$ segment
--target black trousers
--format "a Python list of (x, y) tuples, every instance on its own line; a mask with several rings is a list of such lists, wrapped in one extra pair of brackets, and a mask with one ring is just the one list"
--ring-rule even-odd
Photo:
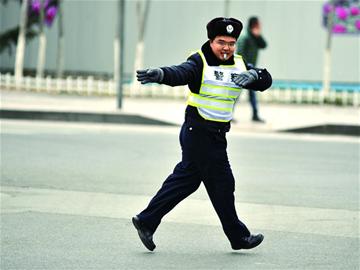
[(258, 116), (258, 111), (257, 102), (256, 91), (252, 90), (249, 90), (249, 100), (251, 105), (252, 111), (252, 116), (253, 118), (257, 118)]
[(235, 210), (234, 197), (235, 183), (231, 168), (228, 160), (226, 148), (227, 149), (226, 132), (220, 129), (209, 129), (203, 126), (190, 123), (186, 120), (181, 129), (180, 136), (180, 142), (182, 150), (182, 160), (175, 167), (173, 173), (169, 175), (158, 192), (152, 199), (146, 209), (141, 212), (138, 216), (141, 221), (151, 230), (155, 232), (163, 217), (181, 201), (198, 189), (202, 181), (203, 182), (213, 206), (222, 224), (223, 229), (231, 244), (234, 245), (241, 243), (241, 237), (251, 235), (246, 226), (240, 221)]

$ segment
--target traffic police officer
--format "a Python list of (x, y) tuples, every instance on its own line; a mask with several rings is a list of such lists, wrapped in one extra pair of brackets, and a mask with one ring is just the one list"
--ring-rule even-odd
[(226, 134), (229, 130), (234, 106), (242, 88), (263, 91), (270, 87), (272, 82), (271, 76), (266, 69), (255, 68), (246, 64), (240, 55), (234, 55), (236, 41), (243, 27), (238, 19), (218, 17), (210, 21), (207, 25), (207, 33), (209, 40), (203, 44), (200, 50), (194, 53), (183, 63), (179, 65), (137, 71), (137, 79), (143, 84), (154, 82), (172, 86), (187, 85), (191, 92), (188, 98), (184, 124), (182, 126), (180, 134), (180, 142), (182, 150), (182, 160), (175, 167), (173, 173), (169, 175), (158, 192), (143, 211), (131, 219), (143, 244), (152, 252), (156, 247), (153, 241), (153, 235), (164, 216), (181, 201), (198, 189), (202, 181), (203, 182), (213, 206), (220, 219), (224, 231), (233, 249), (250, 249), (259, 245), (263, 239), (262, 234), (252, 235), (244, 223), (240, 221), (235, 210), (234, 197), (235, 183), (231, 168), (228, 160)]

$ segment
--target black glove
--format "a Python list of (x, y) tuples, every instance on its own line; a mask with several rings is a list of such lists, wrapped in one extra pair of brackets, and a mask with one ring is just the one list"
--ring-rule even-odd
[(155, 68), (157, 69), (151, 69), (139, 70), (135, 71), (137, 72), (137, 80), (143, 84), (149, 83), (152, 82), (160, 83), (163, 80), (164, 74), (163, 70), (159, 68)]
[(234, 77), (233, 82), (240, 87), (244, 87), (254, 82), (258, 79), (258, 75), (256, 71), (252, 69), (241, 73)]

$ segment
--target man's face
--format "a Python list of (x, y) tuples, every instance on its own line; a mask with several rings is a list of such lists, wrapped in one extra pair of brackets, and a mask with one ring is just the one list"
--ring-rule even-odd
[(251, 28), (251, 33), (255, 36), (260, 36), (261, 32), (261, 26), (259, 21), (258, 23)]
[(236, 44), (236, 40), (234, 37), (226, 36), (216, 36), (214, 40), (210, 40), (210, 46), (213, 52), (217, 58), (223, 61), (225, 61), (229, 59), (234, 53)]

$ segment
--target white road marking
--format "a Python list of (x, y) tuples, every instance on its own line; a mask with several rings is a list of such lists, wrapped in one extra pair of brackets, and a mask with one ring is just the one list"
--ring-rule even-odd
[[(90, 134), (102, 133), (115, 134), (120, 132), (143, 133), (145, 132), (149, 134), (170, 134), (178, 136), (180, 130), (180, 126), (149, 126), (145, 125), (119, 124), (104, 123), (68, 122), (41, 121), (39, 120), (16, 120), (0, 119), (1, 129), (1, 134), (43, 134), (77, 134), (92, 133)], [(234, 137), (265, 139), (272, 139), (277, 140), (282, 139), (298, 141), (332, 142), (351, 143), (360, 143), (359, 137), (351, 136), (333, 135), (289, 133), (283, 133), (270, 130), (266, 132), (262, 132), (247, 130), (240, 130), (232, 128), (228, 135), (229, 138)]]
[[(83, 216), (115, 218), (124, 218), (129, 219), (145, 207), (151, 198), (149, 196), (102, 193), (30, 188), (2, 186), (0, 194), (1, 204), (1, 214), (13, 213), (32, 212), (76, 215)], [(239, 215), (252, 231), (271, 230), (277, 231), (359, 238), (359, 211), (354, 211), (339, 209), (330, 209), (274, 205), (242, 203), (236, 202), (236, 208)], [(182, 202), (164, 218), (162, 222), (173, 222), (189, 224), (211, 225), (220, 226), (220, 223), (209, 201), (189, 198)]]

